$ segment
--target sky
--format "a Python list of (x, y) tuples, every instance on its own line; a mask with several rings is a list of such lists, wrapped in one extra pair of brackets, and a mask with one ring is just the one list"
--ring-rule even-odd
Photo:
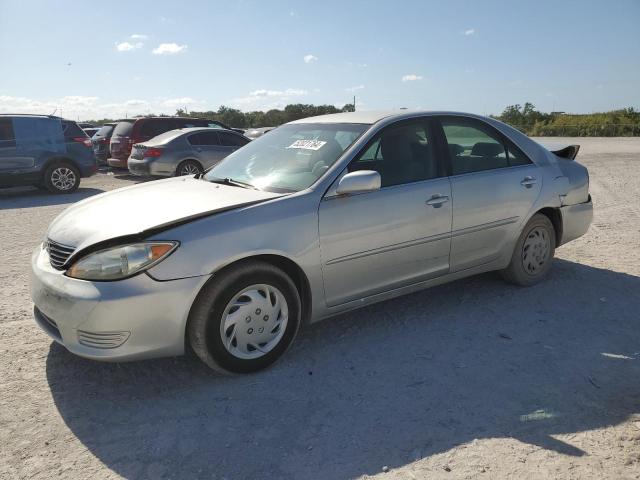
[(640, 0), (588, 1), (393, 0), (389, 1), (329, 0), (119, 1), (90, 2), (30, 0), (0, 0), (0, 112), (55, 114), (78, 120), (121, 117), (152, 113), (174, 114), (177, 107), (195, 111), (216, 110), (221, 104), (247, 111), (280, 108), (289, 103), (333, 104), (341, 107), (355, 98), (358, 111), (401, 108), (463, 111), (484, 114), (498, 114), (508, 105), (530, 101), (540, 110), (585, 113), (640, 105)]

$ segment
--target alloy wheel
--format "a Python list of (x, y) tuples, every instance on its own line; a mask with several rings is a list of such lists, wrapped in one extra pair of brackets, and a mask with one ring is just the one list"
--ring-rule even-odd
[(51, 175), (51, 183), (56, 189), (61, 191), (65, 191), (69, 190), (73, 188), (77, 180), (76, 175), (73, 170), (66, 167), (59, 167), (54, 169)]
[(181, 167), (180, 171), (180, 175), (183, 176), (190, 175), (194, 175), (200, 173), (200, 170), (197, 165), (196, 165), (192, 163), (186, 163)]

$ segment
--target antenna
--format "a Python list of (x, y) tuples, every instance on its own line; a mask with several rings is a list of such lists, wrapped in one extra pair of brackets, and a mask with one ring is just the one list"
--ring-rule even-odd
[(58, 110), (57, 106), (51, 114), (49, 115), (52, 116), (56, 113), (57, 109)]

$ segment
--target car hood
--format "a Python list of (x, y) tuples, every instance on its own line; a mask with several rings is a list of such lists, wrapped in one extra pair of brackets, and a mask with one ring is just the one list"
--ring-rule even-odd
[(51, 224), (47, 233), (48, 239), (61, 244), (72, 247), (78, 252), (90, 246), (115, 238), (148, 233), (170, 227), (174, 224), (228, 210), (258, 203), (281, 196), (281, 194), (213, 183), (192, 177), (180, 177), (163, 180), (153, 181), (100, 194), (77, 203), (63, 211)]

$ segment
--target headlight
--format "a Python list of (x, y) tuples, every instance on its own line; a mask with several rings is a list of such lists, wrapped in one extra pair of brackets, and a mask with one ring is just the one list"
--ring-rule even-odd
[(70, 277), (87, 280), (116, 280), (128, 277), (145, 270), (156, 264), (168, 256), (178, 246), (178, 242), (143, 242), (115, 247), (95, 252), (81, 258), (72, 265), (65, 274)]

